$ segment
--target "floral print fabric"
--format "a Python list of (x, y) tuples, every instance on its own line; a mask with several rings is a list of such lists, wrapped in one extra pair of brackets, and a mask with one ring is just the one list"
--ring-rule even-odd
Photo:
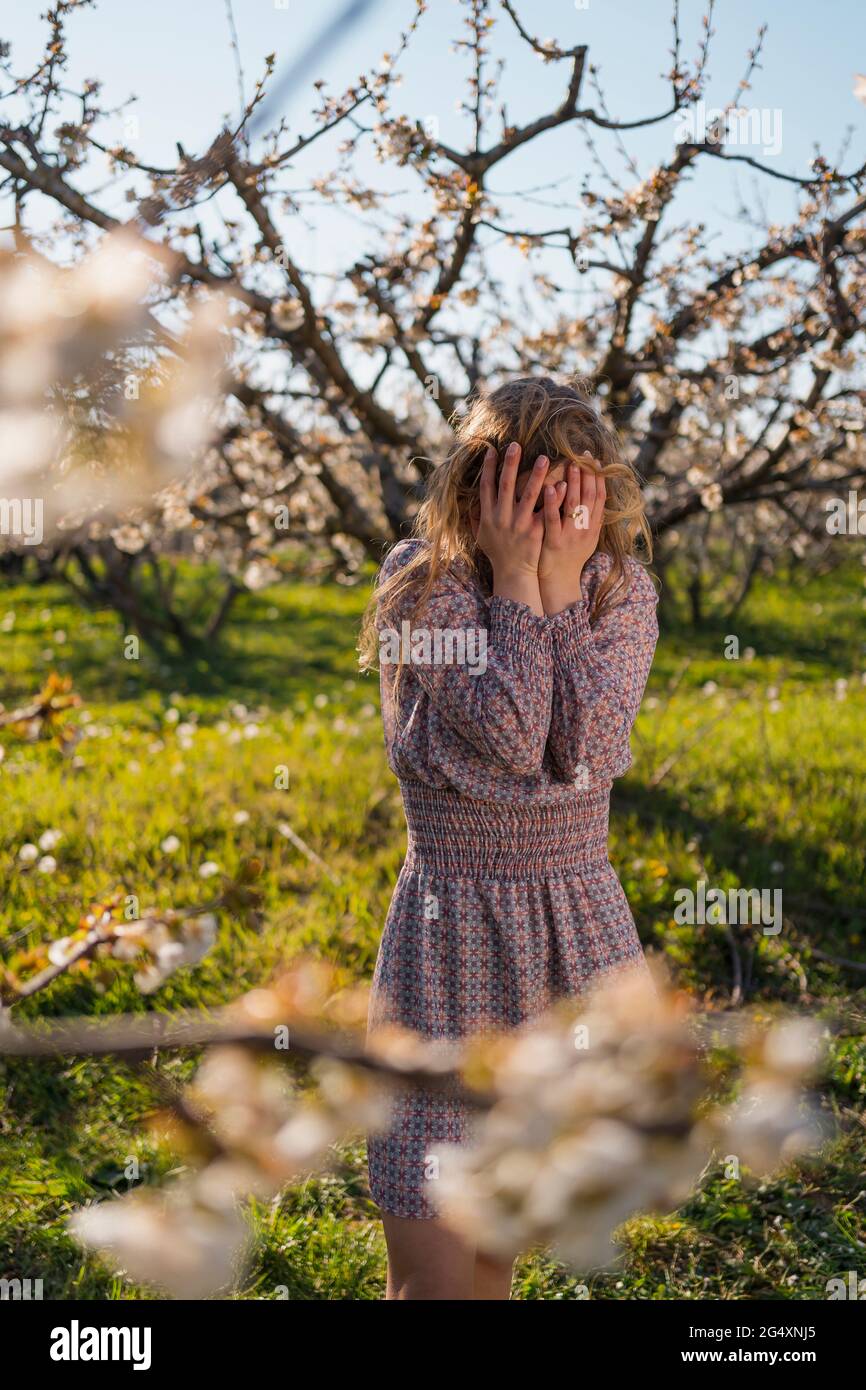
[[(400, 780), (408, 829), (408, 852), (385, 924), (374, 981), (370, 1027), (392, 1020), (436, 1040), (521, 1026), (563, 996), (581, 995), (602, 973), (640, 963), (643, 957), (630, 909), (606, 853), (611, 781), (630, 766), (630, 738), (657, 641), (656, 593), (647, 572), (631, 561), (626, 596), (590, 622), (593, 595), (611, 561), (597, 553), (584, 570), (581, 602), (553, 617), (540, 617), (518, 602), (486, 594), (471, 580), (451, 573), (440, 579), (422, 613), (413, 618), (414, 591), (405, 594), (390, 622), (446, 632), (484, 631), (487, 637), (484, 670), (459, 663), (407, 662), (395, 687), (393, 666), (382, 666), (382, 707), (389, 764)], [(471, 1142), (471, 1120), (461, 1105), (447, 1096), (406, 1089), (393, 1102), (390, 1129), (368, 1140), (371, 1191), (383, 1211), (406, 1217), (433, 1217), (435, 1172), (429, 1151), (441, 1142)], [(419, 541), (396, 546), (383, 565), (383, 580), (408, 560)]]

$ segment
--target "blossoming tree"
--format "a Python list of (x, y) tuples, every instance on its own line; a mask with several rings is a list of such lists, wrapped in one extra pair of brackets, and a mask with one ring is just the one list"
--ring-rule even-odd
[[(68, 518), (53, 553), (70, 582), (132, 615), (142, 630), (190, 641), (195, 634), (171, 590), (169, 557), (184, 549), (220, 563), (226, 587), (206, 620), (215, 635), (238, 591), (267, 583), (300, 545), (310, 561), (345, 576), (407, 530), (431, 460), (448, 448), (453, 418), (479, 383), (516, 369), (583, 375), (596, 385), (643, 477), (661, 567), (676, 544), (691, 572), (692, 615), (701, 617), (704, 568), (715, 559), (730, 581), (720, 589), (727, 610), (736, 606), (757, 569), (772, 553), (828, 549), (823, 504), (864, 480), (863, 389), (855, 366), (863, 329), (866, 164), (818, 152), (807, 168), (787, 171), (742, 140), (749, 119), (737, 119), (760, 65), (761, 29), (738, 87), (724, 100), (708, 88), (713, 4), (689, 59), (675, 6), (663, 109), (611, 114), (588, 47), (533, 36), (529, 9), (507, 0), (467, 0), (455, 45), (467, 68), (461, 140), (444, 139), (439, 118), (418, 111), (398, 87), (405, 54), (423, 39), (426, 5), (420, 0), (393, 49), (343, 92), (319, 82), (306, 129), (291, 131), (272, 109), (275, 57), (270, 54), (236, 121), (201, 151), (188, 151), (179, 130), (176, 162), (152, 165), (126, 140), (111, 139), (116, 120), (96, 79), (71, 92), (66, 82), (70, 19), (93, 0), (59, 0), (48, 9), (45, 54), (32, 71), (20, 72), (6, 44), (0, 105), (0, 159), (16, 248), (69, 259), (127, 228), (145, 238), (163, 277), (132, 340), (95, 381), (73, 378), (79, 444), (95, 417), (151, 386), (178, 350), (178, 332), (208, 289), (232, 304), (225, 396), (214, 442), (191, 472), (154, 477), (152, 493), (81, 526)], [(681, 192), (708, 168), (720, 178), (748, 170), (757, 190), (739, 209), (741, 237), (718, 244), (705, 222), (679, 214)], [(586, 151), (577, 175), (555, 190), (540, 221), (530, 197), (502, 191), (531, 149), (565, 131)], [(508, 118), (508, 68), (499, 59), (506, 32), (539, 60), (552, 101), (523, 124)], [(339, 214), (361, 228), (326, 270), (301, 253), (303, 227), (323, 230)], [(797, 205), (787, 221), (770, 222), (761, 207), (761, 186), (782, 182)], [(636, 129), (654, 133), (658, 157), (642, 168), (627, 143)], [(385, 176), (401, 170), (412, 180), (411, 198), (401, 204)], [(723, 101), (714, 120), (705, 119), (710, 97)], [(195, 432), (177, 435), (194, 455)]]

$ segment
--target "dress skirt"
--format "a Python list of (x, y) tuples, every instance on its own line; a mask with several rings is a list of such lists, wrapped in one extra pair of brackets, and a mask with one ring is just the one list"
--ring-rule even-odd
[[(374, 980), (370, 1027), (393, 1021), (430, 1039), (453, 1039), (519, 1028), (564, 997), (581, 997), (605, 973), (642, 964), (643, 953), (628, 903), (608, 857), (609, 787), (573, 792), (549, 801), (481, 801), (416, 781), (402, 781), (401, 785), (408, 826), (408, 852), (393, 895), (380, 947)], [(409, 1088), (395, 1095), (388, 1131), (368, 1138), (370, 1188), (383, 1212), (407, 1218), (434, 1218), (435, 1167), (430, 1152), (442, 1143), (471, 1143), (471, 1115), (460, 1102), (443, 1095)]]

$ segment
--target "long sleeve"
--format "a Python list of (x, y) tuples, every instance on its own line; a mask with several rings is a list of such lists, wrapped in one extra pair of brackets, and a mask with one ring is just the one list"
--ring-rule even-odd
[[(550, 724), (552, 691), (552, 636), (548, 620), (533, 613), (526, 605), (496, 595), (487, 603), (473, 586), (448, 573), (440, 576), (421, 614), (411, 619), (416, 597), (415, 586), (402, 596), (396, 611), (378, 622), (386, 739), (410, 755), (415, 735), (436, 736), (427, 712), (419, 710), (420, 691), (428, 697), (434, 720), (502, 770), (522, 777), (540, 773)], [(392, 551), (382, 572), (385, 578), (412, 554), (411, 542)], [(400, 675), (399, 710), (395, 708), (391, 693), (394, 660), (402, 650), (403, 668)]]
[(606, 610), (591, 628), (588, 617), (588, 598), (550, 619), (553, 642), (553, 699), (548, 751), (555, 776), (562, 781), (586, 780), (587, 784), (620, 776), (631, 764), (630, 737), (650, 670), (658, 635), (657, 596), (648, 573), (635, 563), (631, 567), (631, 583), (625, 598)]

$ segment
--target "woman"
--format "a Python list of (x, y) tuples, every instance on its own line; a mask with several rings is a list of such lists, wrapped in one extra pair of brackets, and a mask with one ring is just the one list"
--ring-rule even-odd
[[(431, 1038), (449, 1039), (520, 1026), (564, 996), (581, 995), (605, 972), (644, 964), (630, 908), (606, 854), (610, 787), (631, 763), (629, 741), (657, 641), (656, 590), (632, 551), (649, 537), (637, 481), (589, 393), (545, 378), (522, 378), (478, 398), (458, 428), (456, 448), (433, 473), (412, 540), (398, 544), (385, 560), (365, 627), (361, 651), (370, 666), (379, 648), (384, 728), (390, 766), (400, 780), (409, 831), (408, 849), (384, 930), (374, 982), (371, 1028), (391, 1020)], [(512, 1269), (477, 1257), (436, 1219), (436, 1145), (469, 1142), (468, 1116), (454, 1099), (412, 1090), (396, 1097), (390, 1131), (368, 1140), (371, 1190), (383, 1213), (389, 1256), (388, 1298), (508, 1298)]]

